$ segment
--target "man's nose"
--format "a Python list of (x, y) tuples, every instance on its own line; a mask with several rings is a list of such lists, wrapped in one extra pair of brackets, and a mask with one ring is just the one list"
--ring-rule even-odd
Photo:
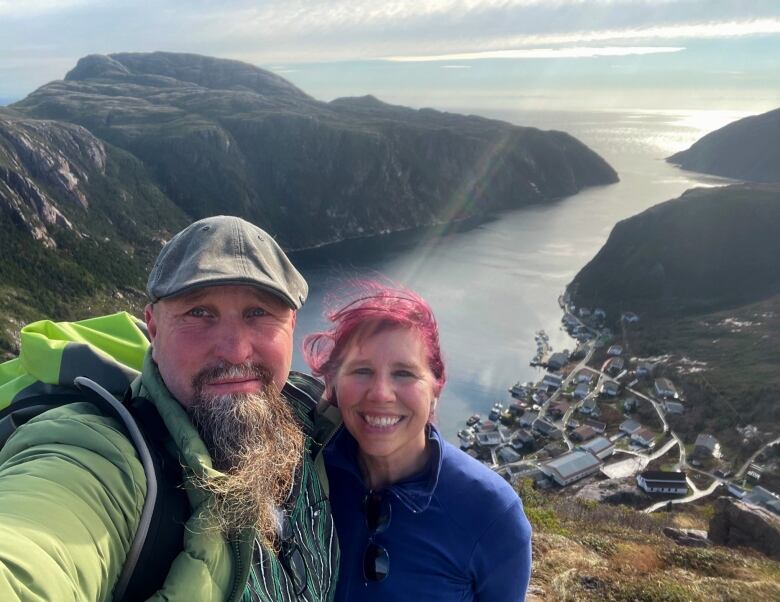
[(214, 334), (219, 337), (215, 342), (215, 348), (219, 359), (234, 365), (241, 364), (251, 359), (254, 350), (251, 337), (248, 330), (238, 325), (230, 325), (226, 324), (219, 333)]

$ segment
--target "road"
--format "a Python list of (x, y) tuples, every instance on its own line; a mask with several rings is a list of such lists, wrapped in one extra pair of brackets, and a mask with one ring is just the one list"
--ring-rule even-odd
[(776, 444), (780, 443), (780, 437), (772, 441), (771, 441), (760, 448), (752, 455), (734, 475), (735, 480), (742, 478), (746, 470), (747, 470), (751, 463), (753, 463), (756, 457), (767, 448)]

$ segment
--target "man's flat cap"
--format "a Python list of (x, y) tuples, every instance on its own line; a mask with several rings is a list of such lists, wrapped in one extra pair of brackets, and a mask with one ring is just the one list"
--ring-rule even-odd
[(179, 295), (192, 289), (216, 285), (250, 285), (269, 292), (279, 297), (294, 309), (299, 309), (306, 299), (309, 286), (272, 237), (260, 228), (241, 218), (230, 216), (214, 216), (197, 221), (180, 232), (164, 245), (154, 264), (147, 283), (147, 292), (152, 302), (168, 297)]

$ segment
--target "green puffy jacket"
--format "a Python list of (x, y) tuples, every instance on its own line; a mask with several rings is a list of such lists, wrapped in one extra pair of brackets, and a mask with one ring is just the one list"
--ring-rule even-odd
[[(110, 601), (112, 589), (120, 573), (140, 516), (146, 493), (145, 475), (134, 448), (118, 424), (87, 403), (74, 403), (46, 412), (19, 428), (0, 452), (0, 601)], [(238, 541), (230, 542), (203, 527), (208, 497), (202, 490), (186, 487), (193, 514), (186, 525), (182, 551), (174, 561), (162, 588), (151, 600), (184, 601), (243, 599), (247, 583), (257, 581), (252, 565), (255, 549), (254, 532), (245, 533)], [(149, 353), (144, 357), (142, 375), (133, 382), (133, 393), (152, 400), (171, 436), (171, 442), (186, 471), (194, 475), (215, 474), (208, 451), (180, 404), (170, 396)], [(332, 599), (338, 567), (338, 552), (329, 508), (307, 455), (302, 470), (308, 495), (302, 496), (295, 513), (299, 522), (313, 525), (318, 538), (309, 546), (316, 551), (322, 599)], [(300, 419), (306, 420), (304, 409), (295, 407)], [(274, 575), (278, 572), (278, 561), (272, 556)]]

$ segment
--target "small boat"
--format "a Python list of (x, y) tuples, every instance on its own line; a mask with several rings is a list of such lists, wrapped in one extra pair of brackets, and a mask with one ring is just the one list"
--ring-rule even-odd
[(475, 414), (471, 416), (466, 420), (466, 424), (469, 428), (479, 423), (481, 419), (481, 417), (479, 414)]
[(499, 418), (504, 408), (502, 403), (496, 402), (493, 406), (490, 412), (489, 417), (490, 421), (495, 421), (499, 420)]
[(461, 442), (461, 447), (466, 446), (466, 448), (470, 447), (473, 443), (475, 438), (474, 431), (470, 428), (467, 427), (459, 431), (457, 435)]

